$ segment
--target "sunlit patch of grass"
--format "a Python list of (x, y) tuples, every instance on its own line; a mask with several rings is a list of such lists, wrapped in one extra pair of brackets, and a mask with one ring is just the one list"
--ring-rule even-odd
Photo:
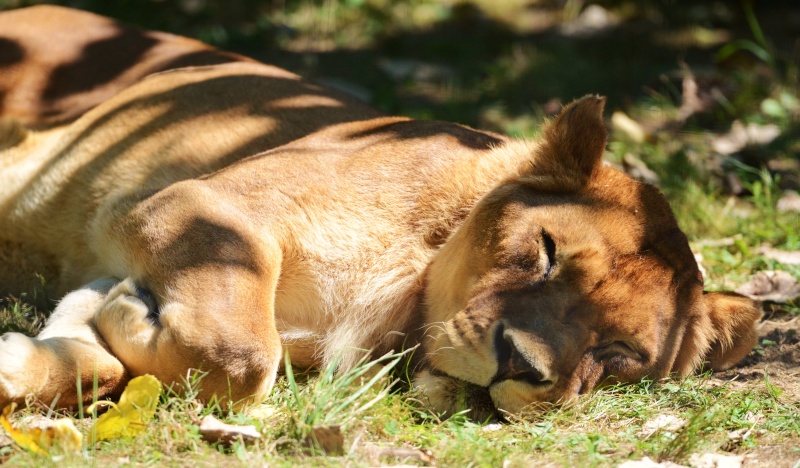
[(313, 434), (314, 427), (337, 426), (345, 431), (350, 426), (369, 409), (386, 398), (391, 385), (386, 379), (406, 353), (387, 354), (374, 360), (369, 359), (367, 352), (351, 369), (337, 373), (341, 356), (327, 365), (317, 377), (301, 388), (297, 383), (288, 353), (285, 360), (286, 379), (289, 385), (289, 397), (285, 403), (291, 414), (288, 435), (301, 442)]
[[(719, 451), (739, 452), (764, 444), (781, 443), (800, 439), (800, 422), (796, 419), (799, 403), (783, 396), (781, 390), (767, 380), (744, 383), (722, 383), (703, 375), (680, 380), (672, 379), (606, 387), (567, 405), (534, 409), (522, 417), (511, 417), (511, 424), (479, 425), (458, 414), (444, 421), (415, 406), (406, 395), (387, 393), (383, 376), (361, 372), (372, 366), (365, 362), (340, 378), (326, 372), (303, 379), (281, 377), (271, 398), (265, 403), (272, 409), (265, 415), (251, 408), (237, 412), (199, 403), (191, 390), (181, 394), (165, 391), (154, 419), (144, 434), (87, 445), (81, 454), (59, 455), (58, 462), (83, 463), (181, 464), (186, 463), (218, 464), (329, 465), (374, 463), (365, 447), (377, 445), (392, 447), (409, 447), (430, 450), (439, 466), (524, 466), (535, 462), (580, 465), (597, 464), (608, 465), (645, 456), (666, 461), (685, 462), (691, 454)], [(213, 414), (231, 424), (255, 424), (264, 437), (252, 444), (210, 444), (202, 440), (198, 422), (207, 414)], [(308, 428), (313, 424), (344, 422), (344, 454), (334, 457), (302, 449)], [(42, 464), (48, 460), (7, 446), (0, 453), (12, 465)], [(656, 417), (667, 415), (683, 422), (674, 427), (645, 429)], [(41, 415), (40, 410), (24, 410), (16, 415), (14, 423), (24, 425)], [(85, 431), (92, 419), (75, 419), (76, 426)], [(741, 430), (744, 438), (733, 440), (729, 433)], [(351, 405), (344, 404), (354, 395), (359, 395)], [(328, 410), (338, 407), (344, 408), (336, 413)]]
[(330, 50), (337, 47), (360, 48), (373, 45), (378, 38), (399, 30), (417, 30), (426, 28), (430, 24), (447, 19), (451, 13), (451, 6), (430, 0), (416, 0), (397, 2), (386, 0), (323, 0), (313, 1), (287, 2), (283, 8), (272, 12), (268, 18), (268, 22), (280, 24), (286, 28), (286, 33), (278, 35), (278, 44), (287, 50), (318, 51)]

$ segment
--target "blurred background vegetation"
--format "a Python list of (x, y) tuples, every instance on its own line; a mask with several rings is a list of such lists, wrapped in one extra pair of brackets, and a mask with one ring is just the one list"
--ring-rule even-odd
[(795, 0), (599, 0), (65, 0), (49, 2), (34, 0), (0, 0), (0, 10), (42, 3), (55, 3), (96, 12), (137, 26), (189, 36), (292, 70), (310, 79), (348, 91), (389, 113), (452, 121), (516, 136), (534, 136), (540, 123), (567, 102), (590, 92), (609, 96), (607, 115), (613, 132), (606, 159), (633, 175), (656, 184), (666, 193), (706, 268), (709, 288), (736, 288), (758, 270), (784, 270), (800, 278), (800, 266), (765, 255), (763, 249), (800, 250), (800, 40), (800, 3)]
[[(758, 111), (762, 101), (778, 92), (776, 86), (797, 84), (797, 66), (800, 49), (800, 4), (791, 0), (749, 1), (639, 0), (265, 0), (0, 0), (0, 10), (42, 3), (53, 3), (96, 12), (143, 28), (161, 30), (192, 37), (300, 72), (309, 77), (346, 87), (389, 112), (452, 120), (514, 133), (532, 131), (538, 117), (555, 112), (556, 104), (591, 92), (609, 96), (612, 108), (625, 108), (645, 99), (681, 106), (681, 81), (692, 72), (702, 81), (698, 94), (711, 93), (720, 104), (701, 116), (702, 123), (724, 128), (735, 117)], [(788, 116), (775, 107), (770, 117)]]

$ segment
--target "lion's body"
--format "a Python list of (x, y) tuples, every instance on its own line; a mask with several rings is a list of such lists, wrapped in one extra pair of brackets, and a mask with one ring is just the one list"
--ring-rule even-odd
[[(168, 382), (179, 381), (189, 369), (207, 370), (203, 395), (261, 396), (271, 387), (283, 350), (300, 366), (318, 366), (341, 354), (345, 367), (358, 358), (357, 348), (380, 352), (420, 343), (423, 355), (416, 381), (440, 411), (454, 411), (453, 388), (462, 387), (499, 408), (515, 411), (535, 400), (559, 401), (589, 390), (609, 378), (626, 381), (692, 371), (709, 354), (720, 368), (735, 363), (752, 345), (757, 310), (743, 299), (703, 295), (696, 264), (663, 198), (653, 189), (599, 164), (605, 143), (601, 100), (590, 96), (574, 104), (546, 128), (541, 142), (516, 141), (454, 124), (383, 116), (357, 101), (300, 80), (294, 75), (270, 66), (246, 62), (176, 70), (147, 77), (68, 124), (35, 134), (9, 124), (0, 144), (0, 257), (10, 265), (0, 272), (0, 291), (7, 294), (28, 284), (20, 274), (36, 258), (57, 296), (69, 291), (36, 341), (10, 333), (0, 343), (0, 404), (32, 392), (47, 400), (62, 393), (62, 405), (74, 402), (75, 373), (89, 383), (98, 368), (101, 394), (113, 395), (131, 375), (150, 373)], [(20, 378), (14, 373), (30, 366), (50, 372)]]
[[(216, 67), (181, 70), (150, 80), (105, 103), (73, 124), (30, 134), (16, 146), (6, 149), (0, 162), (4, 183), (0, 190), (0, 216), (3, 220), (3, 240), (26, 245), (30, 251), (39, 250), (58, 264), (48, 266), (47, 271), (57, 271), (59, 276), (47, 278), (55, 298), (95, 278), (98, 259), (87, 255), (87, 226), (102, 204), (113, 198), (158, 190), (176, 181), (207, 174), (245, 157), (288, 142), (329, 124), (377, 115), (373, 111), (354, 102), (344, 107), (339, 96), (300, 81), (294, 74), (261, 64), (235, 63)], [(23, 287), (10, 277), (0, 288), (1, 293), (18, 293)], [(28, 285), (32, 280), (10, 270), (5, 271)], [(229, 126), (224, 136), (210, 131), (221, 125)], [(316, 112), (321, 108), (330, 108), (330, 113)], [(206, 96), (224, 96), (215, 101)], [(70, 180), (66, 186), (59, 181)]]
[(44, 5), (24, 9), (6, 11), (0, 17), (0, 114), (13, 117), (30, 127), (43, 129), (71, 122), (93, 107), (106, 101), (122, 90), (153, 73), (182, 67), (253, 61), (245, 57), (216, 49), (196, 40), (159, 32), (144, 31), (128, 27), (114, 20), (89, 13), (54, 6)]

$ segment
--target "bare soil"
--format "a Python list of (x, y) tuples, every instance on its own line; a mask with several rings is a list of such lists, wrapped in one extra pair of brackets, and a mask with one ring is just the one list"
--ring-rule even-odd
[[(767, 312), (759, 327), (759, 345), (736, 367), (727, 371), (715, 373), (714, 378), (721, 382), (733, 382), (748, 387), (763, 388), (767, 381), (781, 392), (779, 398), (782, 402), (796, 407), (800, 419), (800, 317), (792, 316), (778, 310), (777, 312)], [(743, 467), (779, 467), (794, 468), (800, 464), (800, 439), (775, 443), (759, 443), (757, 447), (744, 452)]]
[(741, 382), (765, 382), (765, 375), (771, 384), (775, 386), (783, 392), (782, 396), (796, 402), (800, 402), (800, 318), (779, 312), (772, 314), (768, 314), (759, 325), (759, 345), (736, 367), (727, 371), (715, 373), (715, 378), (726, 381), (735, 380)]

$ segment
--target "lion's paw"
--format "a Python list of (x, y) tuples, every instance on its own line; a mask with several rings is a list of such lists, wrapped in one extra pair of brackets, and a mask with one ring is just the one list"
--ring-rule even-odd
[(0, 408), (11, 402), (21, 402), (29, 393), (36, 393), (40, 388), (39, 382), (45, 380), (48, 371), (46, 364), (37, 362), (38, 348), (36, 340), (19, 333), (6, 333), (0, 337)]
[(152, 366), (152, 355), (147, 352), (157, 340), (158, 335), (161, 330), (158, 320), (158, 307), (152, 295), (146, 290), (137, 287), (129, 277), (115, 286), (110, 290), (104, 302), (94, 315), (94, 320), (98, 330), (113, 353), (118, 358), (134, 373), (143, 373)]

